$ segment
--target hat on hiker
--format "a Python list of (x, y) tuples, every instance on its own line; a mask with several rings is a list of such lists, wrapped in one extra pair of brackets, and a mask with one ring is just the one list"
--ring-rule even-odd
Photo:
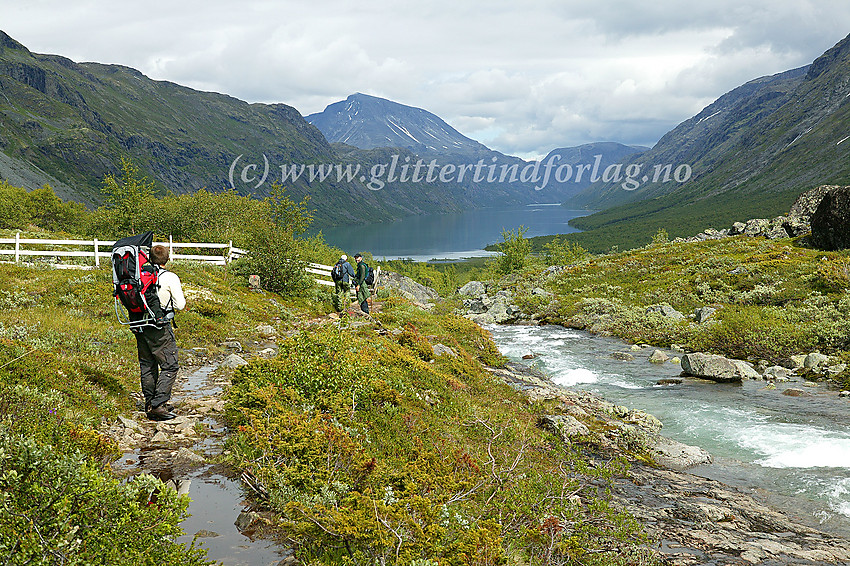
[(347, 255), (344, 254), (340, 256), (340, 260), (343, 261), (347, 261)]
[(359, 253), (356, 253), (354, 256), (355, 260), (356, 258), (360, 258), (363, 256)]

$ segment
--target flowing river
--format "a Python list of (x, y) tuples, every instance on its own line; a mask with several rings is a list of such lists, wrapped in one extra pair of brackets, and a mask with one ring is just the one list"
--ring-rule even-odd
[[(680, 366), (672, 363), (654, 364), (647, 361), (654, 348), (631, 351), (630, 345), (618, 340), (556, 326), (489, 326), (490, 331), (503, 354), (516, 361), (523, 361), (521, 356), (533, 353), (535, 358), (524, 361), (547, 374), (560, 386), (591, 391), (611, 402), (653, 414), (663, 422), (662, 434), (683, 443), (702, 447), (712, 454), (714, 463), (690, 469), (691, 473), (710, 478), (753, 492), (792, 517), (822, 530), (850, 537), (850, 402), (825, 386), (809, 387), (800, 382), (780, 383), (774, 387), (763, 381), (748, 381), (738, 384), (723, 384), (686, 378), (678, 385), (656, 385), (657, 380), (679, 376)], [(633, 353), (635, 360), (627, 361), (615, 360), (611, 354), (617, 351)], [(786, 387), (806, 391), (804, 396), (782, 395)], [(662, 349), (671, 357), (680, 354)]]

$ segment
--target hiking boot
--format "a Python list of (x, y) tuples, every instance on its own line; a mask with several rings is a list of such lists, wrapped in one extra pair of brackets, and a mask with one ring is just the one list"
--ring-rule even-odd
[(147, 415), (148, 419), (158, 421), (163, 421), (172, 419), (176, 418), (177, 415), (171, 412), (167, 409), (165, 405), (161, 405), (147, 411)]

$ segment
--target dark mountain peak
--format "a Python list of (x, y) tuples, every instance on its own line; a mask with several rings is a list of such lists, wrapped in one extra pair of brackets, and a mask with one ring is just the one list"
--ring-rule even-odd
[(8, 48), (16, 50), (20, 50), (29, 53), (29, 50), (23, 45), (15, 40), (7, 34), (0, 29), (0, 47), (4, 48)]
[(806, 79), (811, 80), (817, 78), (831, 67), (850, 56), (850, 34), (834, 46), (828, 50), (814, 61), (810, 66)]
[(344, 100), (328, 105), (324, 111), (306, 116), (306, 120), (317, 127), (329, 141), (343, 143), (363, 149), (372, 149), (380, 147), (399, 147), (409, 149), (419, 154), (429, 154), (476, 155), (490, 150), (478, 142), (464, 136), (436, 115), (423, 109), (406, 105), (378, 97), (355, 92)]

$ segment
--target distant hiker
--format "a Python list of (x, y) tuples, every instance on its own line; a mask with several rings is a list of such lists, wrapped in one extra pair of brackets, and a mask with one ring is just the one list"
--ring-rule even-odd
[(151, 247), (150, 262), (159, 273), (157, 294), (165, 320), (165, 324), (148, 324), (135, 328), (131, 326), (137, 342), (138, 358), (140, 366), (141, 387), (145, 400), (145, 411), (149, 419), (159, 421), (172, 419), (177, 416), (170, 411), (166, 404), (171, 399), (171, 391), (179, 369), (176, 340), (171, 323), (175, 310), (185, 309), (186, 302), (179, 277), (175, 274), (163, 268), (169, 260), (169, 249), (161, 244)]
[(362, 311), (368, 314), (369, 312), (368, 298), (370, 297), (370, 292), (366, 283), (366, 280), (369, 274), (369, 267), (362, 260), (362, 255), (358, 253), (354, 257), (357, 264), (357, 269), (355, 277), (355, 281), (356, 299), (359, 304)]
[(350, 284), (351, 278), (355, 277), (355, 272), (352, 266), (347, 260), (347, 257), (344, 253), (331, 271), (331, 275), (335, 285), (335, 293), (333, 297), (333, 304), (337, 312), (347, 309), (350, 303)]

